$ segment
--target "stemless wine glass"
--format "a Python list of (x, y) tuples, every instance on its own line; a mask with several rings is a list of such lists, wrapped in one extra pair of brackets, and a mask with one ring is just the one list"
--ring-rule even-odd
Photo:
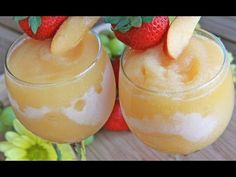
[(9, 67), (9, 60), (11, 60), (11, 55), (23, 41), (28, 39), (28, 37), (23, 36), (16, 40), (10, 48), (7, 54), (5, 64), (5, 78), (10, 102), (20, 122), (28, 129), (37, 135), (48, 140), (59, 143), (73, 143), (78, 142), (95, 133), (101, 128), (108, 118), (112, 110), (115, 101), (116, 91), (114, 75), (108, 55), (104, 51), (100, 40), (97, 34), (93, 33), (96, 37), (97, 52), (96, 57), (91, 61), (93, 61), (85, 70), (74, 76), (66, 80), (47, 83), (30, 83), (18, 78), (11, 70)]
[(224, 58), (219, 70), (214, 77), (209, 80), (205, 83), (191, 89), (175, 90), (170, 91), (166, 90), (161, 90), (157, 91), (144, 88), (143, 86), (133, 82), (128, 76), (124, 66), (129, 57), (126, 54), (132, 49), (127, 48), (122, 58), (121, 63), (119, 86), (119, 93), (122, 111), (126, 121), (132, 132), (145, 144), (159, 151), (175, 155), (186, 155), (199, 150), (213, 143), (223, 132), (227, 126), (231, 118), (234, 104), (234, 89), (231, 71), (225, 48), (221, 41), (215, 36), (203, 30), (197, 29), (199, 30), (195, 30), (194, 35), (198, 35), (210, 39), (218, 45), (223, 52)]

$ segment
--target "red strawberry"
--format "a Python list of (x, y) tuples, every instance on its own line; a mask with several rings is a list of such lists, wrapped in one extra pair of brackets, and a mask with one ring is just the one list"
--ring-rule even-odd
[(169, 20), (168, 16), (157, 16), (153, 17), (147, 16), (130, 16), (126, 17), (109, 17), (105, 19), (106, 22), (110, 22), (111, 23), (116, 36), (121, 41), (134, 49), (141, 50), (149, 48), (154, 46), (158, 44), (162, 39), (164, 35), (167, 31), (169, 26)]
[(52, 38), (60, 26), (67, 18), (67, 16), (28, 16), (30, 17), (26, 16), (25, 17), (17, 18), (18, 17), (14, 18), (19, 21), (19, 24), (22, 30), (28, 35), (33, 38), (38, 40), (42, 40), (50, 38)]
[(117, 89), (118, 88), (119, 74), (120, 60), (120, 59), (121, 58), (117, 57), (113, 59), (112, 60), (112, 64), (115, 77), (116, 85)]
[(104, 128), (111, 131), (125, 131), (129, 130), (129, 129), (122, 115), (121, 109), (120, 106), (119, 99), (116, 99), (116, 101), (112, 112), (107, 122), (105, 123)]

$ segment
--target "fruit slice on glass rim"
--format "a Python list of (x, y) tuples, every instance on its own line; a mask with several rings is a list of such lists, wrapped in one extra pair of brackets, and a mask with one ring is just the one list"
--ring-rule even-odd
[(167, 37), (165, 42), (165, 48), (167, 55), (169, 55), (171, 58), (176, 59), (180, 56), (183, 50), (185, 49), (189, 42), (193, 34), (194, 30), (198, 23), (201, 17), (199, 16), (190, 16), (186, 17), (178, 16), (180, 17), (176, 17), (174, 21), (171, 24), (169, 29), (167, 33)]
[(58, 30), (53, 38), (51, 45), (51, 52), (56, 55), (60, 55), (63, 54), (76, 46), (77, 46), (85, 34), (85, 33), (89, 31), (92, 26), (98, 21), (100, 17), (96, 16), (92, 17), (81, 16), (79, 17), (70, 17), (66, 20), (63, 23)]

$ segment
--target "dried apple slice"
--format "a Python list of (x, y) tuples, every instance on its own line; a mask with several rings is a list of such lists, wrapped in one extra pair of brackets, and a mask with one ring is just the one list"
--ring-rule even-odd
[(51, 45), (51, 52), (56, 55), (60, 55), (63, 54), (73, 48), (77, 45), (78, 45), (81, 40), (85, 34), (85, 33), (89, 31), (92, 26), (97, 22), (100, 17), (96, 16), (93, 17), (79, 16), (78, 17), (74, 16), (75, 17), (70, 17), (66, 20), (65, 20), (56, 33), (52, 40)]
[(177, 59), (188, 44), (193, 34), (194, 30), (198, 23), (201, 17), (199, 16), (190, 16), (186, 17), (182, 16), (179, 16), (175, 18), (175, 19), (171, 24), (171, 25), (167, 33), (167, 37), (166, 40), (165, 49), (167, 53), (171, 58), (176, 59)]

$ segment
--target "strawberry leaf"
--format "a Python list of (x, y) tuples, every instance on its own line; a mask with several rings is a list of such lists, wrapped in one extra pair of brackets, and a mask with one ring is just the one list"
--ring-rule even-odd
[(107, 16), (103, 18), (106, 23), (110, 23), (116, 26), (112, 29), (118, 31), (119, 31), (124, 33), (128, 31), (133, 27), (135, 27), (137, 28), (142, 26), (142, 23), (149, 23), (153, 21), (154, 16), (116, 16), (118, 17), (111, 16)]
[(28, 22), (31, 29), (34, 34), (36, 34), (38, 28), (41, 24), (41, 17), (39, 16), (31, 16), (30, 15), (29, 20)]
[(142, 21), (146, 23), (148, 23), (152, 22), (152, 21), (154, 17), (155, 16), (142, 16)]
[(133, 16), (135, 17), (131, 17), (131, 25), (134, 27), (141, 27), (142, 23), (142, 17), (140, 16)]
[(114, 30), (123, 30), (121, 29), (128, 25), (130, 21), (129, 20), (128, 18), (124, 18), (122, 19), (121, 19), (115, 27)]
[(28, 18), (28, 16), (17, 16), (13, 17), (13, 20), (17, 21), (17, 22), (24, 19)]
[(127, 26), (124, 26), (118, 30), (123, 33), (124, 33), (128, 31), (129, 31), (132, 26), (130, 25), (125, 25)]
[(120, 20), (122, 17), (120, 16), (115, 16), (117, 17), (113, 16), (107, 16), (105, 17), (104, 18), (104, 22), (106, 23), (117, 24)]

